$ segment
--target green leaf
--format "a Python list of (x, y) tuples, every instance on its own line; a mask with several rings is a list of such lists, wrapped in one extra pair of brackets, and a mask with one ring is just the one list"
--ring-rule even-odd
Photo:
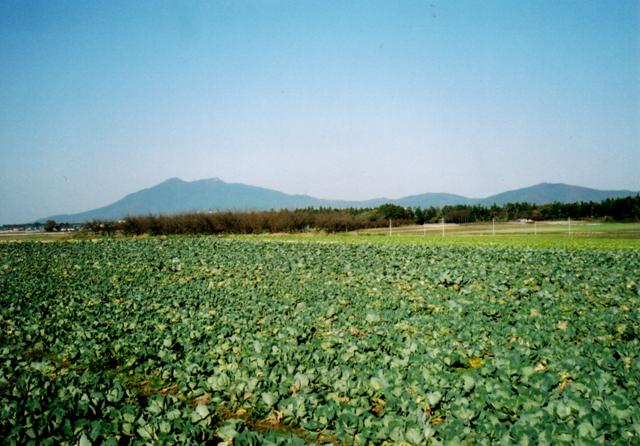
[(200, 404), (196, 407), (195, 411), (201, 418), (205, 418), (209, 416), (209, 411), (206, 405)]
[(595, 438), (597, 434), (596, 430), (591, 423), (587, 421), (583, 421), (583, 422), (579, 424), (577, 429), (580, 436), (581, 437)]
[(567, 418), (571, 413), (571, 408), (563, 402), (559, 401), (556, 406), (556, 414), (561, 418)]
[(232, 441), (239, 433), (237, 429), (239, 422), (238, 420), (231, 419), (225, 421), (216, 431), (217, 436), (227, 443), (231, 444)]
[(124, 392), (122, 388), (120, 386), (116, 386), (111, 389), (107, 393), (106, 397), (109, 402), (116, 403), (120, 401), (123, 397), (124, 396)]
[(92, 443), (87, 436), (83, 433), (80, 438), (77, 444), (79, 445), (77, 446), (92, 446)]
[(371, 323), (375, 323), (380, 322), (380, 317), (378, 313), (372, 310), (368, 310), (365, 317), (366, 322)]
[(431, 392), (427, 394), (427, 400), (429, 404), (429, 406), (433, 408), (434, 407), (441, 401), (442, 397), (443, 396), (441, 392), (437, 391), (433, 392)]
[(274, 393), (267, 392), (263, 392), (261, 395), (262, 401), (269, 407), (273, 407), (276, 403), (278, 399), (278, 396)]
[(144, 439), (150, 441), (154, 440), (155, 432), (152, 426), (148, 424), (142, 426), (137, 429), (138, 434)]
[(425, 439), (424, 435), (416, 428), (412, 427), (408, 429), (407, 430), (405, 434), (405, 440), (410, 443), (414, 445), (419, 445), (424, 443)]
[(471, 391), (474, 387), (476, 383), (475, 379), (471, 375), (467, 374), (464, 374), (463, 377), (464, 385), (464, 389), (465, 393), (467, 393)]

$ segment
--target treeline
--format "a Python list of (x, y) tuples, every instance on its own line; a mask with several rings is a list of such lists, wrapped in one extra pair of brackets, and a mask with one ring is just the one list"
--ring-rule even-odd
[(551, 203), (542, 205), (538, 205), (524, 202), (518, 203), (509, 203), (502, 206), (495, 205), (488, 207), (473, 205), (446, 206), (441, 209), (429, 208), (427, 215), (423, 209), (423, 222), (431, 222), (444, 217), (446, 221), (456, 223), (487, 221), (494, 219), (504, 221), (523, 219), (538, 221), (545, 220), (557, 220), (570, 218), (575, 219), (586, 219), (616, 221), (623, 222), (640, 221), (640, 195), (618, 198), (612, 198), (597, 202)]
[[(330, 232), (350, 231), (360, 229), (381, 227), (389, 224), (387, 217), (377, 209), (348, 209), (344, 210), (323, 208), (318, 209), (308, 208), (309, 209), (269, 211), (237, 212), (188, 213), (173, 215), (157, 215), (131, 216), (118, 222), (108, 221), (94, 221), (87, 224), (85, 228), (94, 232), (112, 234), (118, 232), (137, 235), (147, 233), (152, 235), (191, 234), (212, 234), (233, 233), (244, 234), (290, 232), (299, 232), (313, 230), (322, 230)], [(406, 218), (398, 218), (394, 224), (399, 225), (413, 224), (414, 220), (410, 209), (406, 214)]]
[(119, 221), (93, 221), (86, 224), (85, 229), (99, 233), (113, 234), (117, 232), (138, 235), (147, 233), (152, 235), (191, 234), (212, 234), (235, 233), (243, 234), (287, 232), (299, 232), (313, 230), (323, 230), (329, 232), (350, 231), (360, 229), (385, 227), (389, 225), (398, 226), (410, 224), (436, 223), (444, 220), (450, 223), (466, 223), (495, 220), (504, 221), (523, 219), (531, 220), (580, 219), (592, 219), (618, 221), (640, 221), (640, 195), (606, 200), (600, 202), (554, 203), (542, 205), (526, 203), (511, 203), (501, 206), (463, 205), (421, 208), (406, 208), (392, 204), (385, 204), (375, 208), (351, 208), (347, 209), (315, 208), (292, 210), (237, 212), (205, 212), (164, 215), (131, 216)]

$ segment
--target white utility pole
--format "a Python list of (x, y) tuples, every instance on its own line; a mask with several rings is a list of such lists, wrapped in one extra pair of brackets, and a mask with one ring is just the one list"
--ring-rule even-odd
[(446, 236), (445, 235), (445, 220), (443, 216), (442, 221), (442, 237)]
[(390, 217), (389, 222), (389, 236), (393, 235), (392, 234), (392, 220)]

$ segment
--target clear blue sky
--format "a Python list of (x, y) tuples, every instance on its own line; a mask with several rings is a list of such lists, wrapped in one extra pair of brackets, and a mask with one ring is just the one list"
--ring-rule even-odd
[(443, 191), (478, 197), (541, 182), (561, 182), (605, 189), (640, 189), (640, 2), (636, 1), (267, 1), (4, 1), (0, 2), (0, 224), (27, 221), (53, 214), (82, 211), (114, 202), (126, 194), (176, 176), (188, 180), (213, 177), (326, 198), (356, 199)]

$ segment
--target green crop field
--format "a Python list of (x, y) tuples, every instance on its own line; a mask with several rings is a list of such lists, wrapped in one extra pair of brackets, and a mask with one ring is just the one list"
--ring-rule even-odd
[(388, 229), (374, 229), (332, 234), (316, 232), (284, 234), (236, 235), (227, 236), (233, 239), (326, 242), (392, 244), (403, 244), (437, 246), (502, 247), (535, 248), (632, 250), (640, 250), (640, 223), (597, 223), (573, 222), (569, 233), (567, 222), (541, 222), (535, 225), (509, 222), (495, 224), (495, 229), (490, 223), (456, 224), (447, 224), (443, 233), (441, 225), (405, 226)]
[[(232, 239), (209, 237), (181, 237), (165, 239), (0, 243), (0, 436), (5, 444), (62, 445), (176, 444), (376, 444), (640, 444), (640, 250), (630, 249), (629, 240), (591, 246), (592, 237), (572, 237), (564, 250), (550, 240), (533, 248), (514, 242), (519, 236), (492, 237), (475, 235), (472, 241), (495, 240), (484, 247), (461, 242), (434, 242), (438, 237), (354, 235), (306, 239), (299, 237)], [(501, 246), (495, 239), (513, 240)]]

